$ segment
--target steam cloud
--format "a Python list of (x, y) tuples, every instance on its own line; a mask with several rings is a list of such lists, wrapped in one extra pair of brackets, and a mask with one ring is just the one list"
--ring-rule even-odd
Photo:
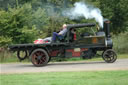
[(96, 8), (94, 8), (94, 7), (90, 5), (86, 5), (85, 3), (81, 2), (76, 2), (74, 5), (74, 7), (70, 9), (63, 12), (63, 15), (69, 17), (71, 19), (76, 19), (82, 16), (83, 16), (87, 19), (95, 19), (99, 24), (99, 26), (103, 28), (103, 19), (100, 9)]

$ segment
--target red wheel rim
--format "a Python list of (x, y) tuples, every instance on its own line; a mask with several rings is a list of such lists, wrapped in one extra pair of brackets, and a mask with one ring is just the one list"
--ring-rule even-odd
[(38, 65), (42, 64), (46, 62), (46, 57), (45, 53), (41, 51), (39, 51), (35, 52), (32, 56), (32, 60), (34, 63), (34, 64)]

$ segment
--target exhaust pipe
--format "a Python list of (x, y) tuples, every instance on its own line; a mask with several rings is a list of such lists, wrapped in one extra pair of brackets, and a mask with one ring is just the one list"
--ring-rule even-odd
[(110, 21), (108, 19), (104, 19), (104, 25), (103, 29), (107, 38), (110, 38), (111, 37), (110, 32)]

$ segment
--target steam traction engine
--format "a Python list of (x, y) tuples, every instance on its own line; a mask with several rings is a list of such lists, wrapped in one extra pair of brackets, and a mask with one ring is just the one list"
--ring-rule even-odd
[[(55, 57), (64, 58), (76, 57), (80, 57), (84, 59), (89, 58), (90, 58), (96, 55), (97, 51), (102, 51), (102, 57), (104, 61), (108, 63), (112, 63), (116, 61), (117, 57), (116, 53), (112, 50), (113, 45), (109, 29), (110, 31), (109, 24), (110, 23), (107, 19), (105, 22), (104, 20), (104, 28), (102, 29), (98, 29), (96, 32), (91, 28), (96, 26), (96, 24), (95, 23), (91, 23), (77, 24), (68, 24), (67, 27), (68, 31), (64, 37), (60, 39), (58, 38), (56, 43), (52, 43), (36, 44), (24, 44), (10, 45), (9, 48), (12, 51), (17, 51), (17, 58), (18, 56), (19, 60), (25, 60), (28, 56), (33, 65), (37, 66), (37, 67), (46, 65), (51, 59), (51, 58)], [(92, 30), (92, 33), (81, 31), (79, 34), (79, 30), (84, 29), (86, 28), (90, 28), (88, 29)], [(22, 56), (22, 52), (26, 53), (24, 54), (26, 55)], [(75, 30), (75, 33), (72, 33), (72, 30)]]

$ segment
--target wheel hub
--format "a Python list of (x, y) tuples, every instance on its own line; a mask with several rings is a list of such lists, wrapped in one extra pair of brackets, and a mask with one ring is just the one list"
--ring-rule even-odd
[(41, 56), (39, 56), (38, 55), (37, 60), (39, 60), (43, 57)]

